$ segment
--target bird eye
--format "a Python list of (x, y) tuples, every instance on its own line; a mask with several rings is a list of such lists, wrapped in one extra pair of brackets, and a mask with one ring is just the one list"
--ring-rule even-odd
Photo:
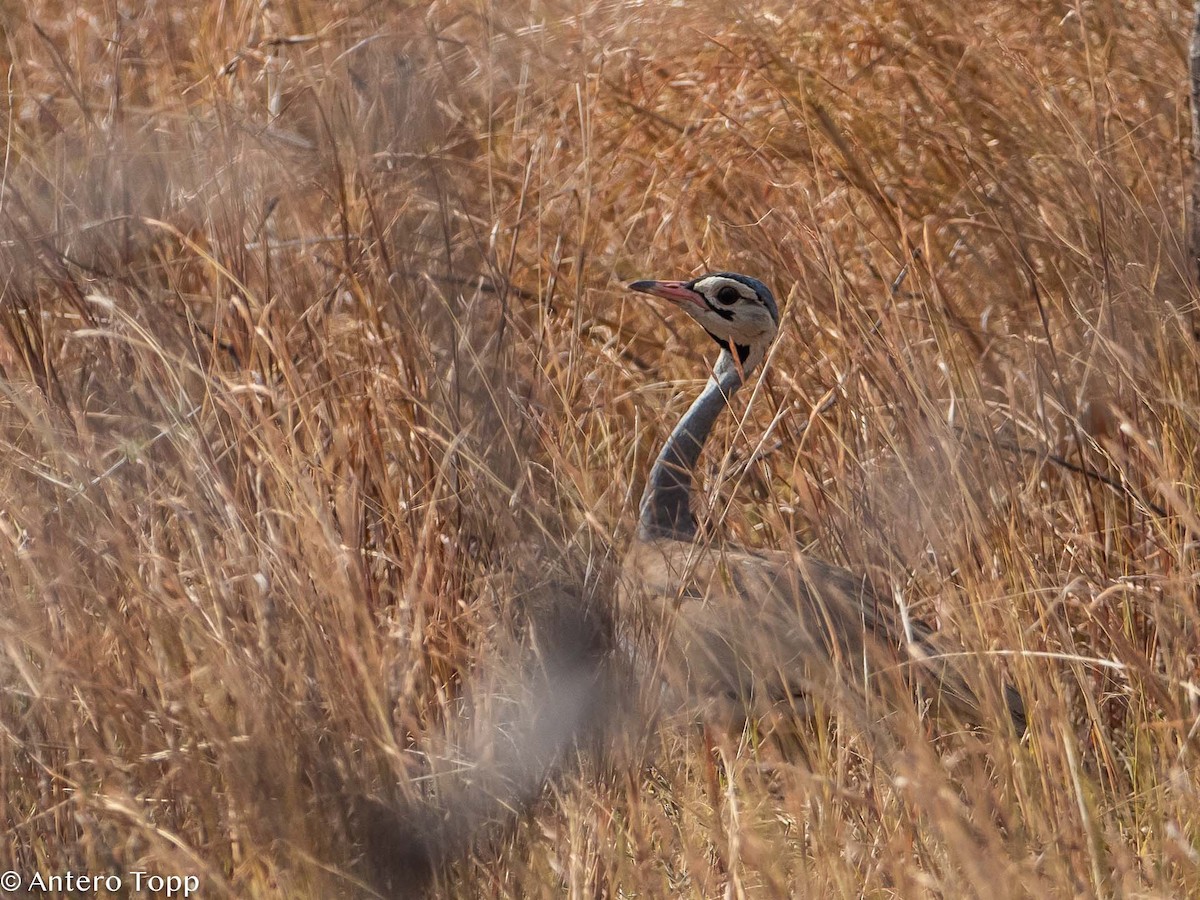
[(726, 285), (717, 292), (716, 299), (719, 302), (726, 305), (731, 305), (737, 302), (741, 299), (740, 293), (733, 287)]

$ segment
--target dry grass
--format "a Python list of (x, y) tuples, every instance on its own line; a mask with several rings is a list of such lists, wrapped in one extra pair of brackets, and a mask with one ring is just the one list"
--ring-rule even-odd
[[(1189, 166), (1185, 56), (1190, 12), (1181, 0), (1079, 3), (844, 1), (798, 10), (789, 3), (534, 2), (121, 4), (41, 0), (4, 20), (4, 168), (0, 181), (0, 442), (0, 822), (0, 869), (199, 875), (205, 898), (365, 894), (363, 847), (394, 856), (395, 891), (421, 865), (424, 834), (451, 896), (1176, 897), (1200, 895), (1197, 714), (1200, 371), (1181, 236)], [(657, 729), (614, 756), (592, 733), (576, 764), (572, 660), (603, 645), (604, 615), (650, 457), (701, 382), (710, 344), (620, 286), (633, 277), (679, 277), (711, 267), (763, 276), (784, 301), (784, 335), (757, 389), (745, 392), (705, 460), (706, 504), (726, 534), (755, 546), (803, 545), (902, 590), (908, 603), (1008, 669), (1030, 705), (1030, 736), (946, 734), (902, 710), (867, 735), (833, 719), (806, 732), (805, 759), (767, 773), (743, 744), (720, 780), (687, 729)], [(531, 642), (551, 665), (520, 663)]]

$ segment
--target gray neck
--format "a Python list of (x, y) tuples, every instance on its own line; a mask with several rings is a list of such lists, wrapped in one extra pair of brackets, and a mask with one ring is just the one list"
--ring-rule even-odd
[(682, 540), (693, 540), (697, 531), (697, 523), (691, 512), (689, 503), (694, 469), (706, 441), (718, 416), (726, 407), (729, 400), (742, 384), (746, 369), (736, 365), (728, 351), (723, 351), (705, 388), (681, 419), (666, 441), (651, 470), (645, 492), (642, 499), (638, 534), (643, 540), (660, 537)]

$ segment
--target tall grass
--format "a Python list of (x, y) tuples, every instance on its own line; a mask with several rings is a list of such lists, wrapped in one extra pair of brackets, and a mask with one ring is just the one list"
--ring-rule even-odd
[[(1200, 369), (1182, 235), (1190, 167), (1185, 55), (1191, 11), (1179, 0), (1114, 3), (736, 3), (538, 2), (114, 4), (37, 2), (4, 18), (4, 164), (0, 184), (0, 598), (0, 869), (199, 875), (205, 898), (401, 893), (426, 871), (449, 896), (1176, 897), (1199, 895), (1197, 724)], [(804, 730), (802, 759), (766, 760), (748, 741), (730, 748), (721, 771), (686, 727), (645, 730), (604, 713), (576, 668), (611, 644), (613, 580), (651, 456), (708, 372), (710, 343), (621, 286), (632, 277), (683, 277), (713, 267), (763, 277), (783, 300), (783, 335), (760, 382), (739, 401), (703, 461), (704, 505), (720, 532), (754, 547), (802, 546), (868, 574), (1014, 679), (1030, 707), (1030, 735), (946, 734), (909, 711), (885, 711), (867, 733), (833, 717)]]

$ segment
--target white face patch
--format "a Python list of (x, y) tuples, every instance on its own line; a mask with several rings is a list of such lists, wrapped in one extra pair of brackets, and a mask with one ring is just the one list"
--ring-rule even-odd
[(687, 304), (682, 308), (697, 321), (720, 343), (744, 347), (751, 351), (765, 350), (775, 335), (778, 327), (771, 313), (752, 287), (737, 280), (720, 275), (711, 275), (694, 282), (690, 288), (703, 298), (703, 304)]
[(753, 302), (757, 299), (754, 290), (747, 285), (735, 280), (721, 276), (709, 276), (694, 284), (692, 288), (716, 303), (723, 289), (730, 288), (736, 291), (740, 298)]

